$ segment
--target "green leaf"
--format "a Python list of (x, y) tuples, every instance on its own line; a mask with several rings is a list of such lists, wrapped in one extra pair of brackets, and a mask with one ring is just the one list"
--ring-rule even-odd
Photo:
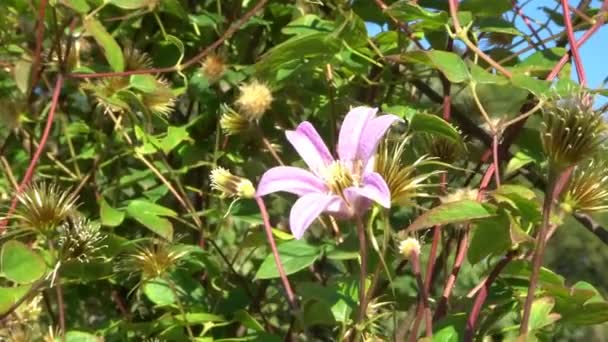
[(259, 323), (250, 313), (245, 310), (242, 309), (237, 311), (234, 314), (234, 318), (242, 324), (249, 329), (259, 332), (261, 332), (265, 331), (265, 330), (261, 323)]
[(29, 90), (30, 84), (31, 68), (32, 64), (30, 61), (20, 60), (15, 63), (14, 68), (14, 74), (15, 82), (18, 88), (23, 94), (27, 94)]
[(532, 305), (529, 323), (529, 332), (532, 331), (539, 330), (547, 326), (552, 324), (556, 321), (561, 317), (560, 315), (552, 312), (555, 305), (555, 300), (550, 297), (544, 297), (534, 300)]
[(114, 227), (118, 226), (124, 221), (125, 213), (112, 207), (108, 204), (103, 197), (100, 202), (100, 216), (101, 224), (105, 226)]
[[(515, 277), (521, 279), (529, 280), (531, 275), (531, 269), (529, 261), (515, 260), (507, 265), (502, 273), (502, 277)], [(548, 269), (543, 267), (539, 273), (539, 284), (544, 287), (547, 286), (564, 286), (564, 278), (561, 276)]]
[(148, 280), (143, 286), (143, 291), (147, 298), (151, 301), (158, 306), (167, 306), (172, 304), (176, 302), (176, 297), (166, 280), (159, 278), (154, 278), (156, 279)]
[(19, 285), (21, 286), (9, 287), (0, 287), (0, 315), (5, 314), (9, 309), (26, 295), (30, 292), (31, 285)]
[(435, 29), (443, 29), (448, 22), (449, 15), (443, 11), (432, 12), (427, 10), (420, 6), (409, 1), (405, 1), (401, 0), (393, 4), (385, 10), (386, 13), (396, 18), (402, 22), (419, 21), (415, 24), (417, 28)]
[(162, 206), (143, 200), (133, 200), (128, 205), (126, 209), (129, 216), (133, 218), (146, 227), (155, 233), (166, 239), (171, 241), (173, 237), (173, 225), (169, 220), (161, 216), (175, 217), (177, 214), (172, 210)]
[(169, 13), (179, 18), (186, 19), (188, 14), (179, 1), (180, 0), (161, 0), (163, 1), (159, 1), (160, 5), (160, 10), (163, 12)]
[(541, 78), (545, 78), (547, 73), (553, 69), (557, 63), (567, 52), (566, 48), (557, 47), (555, 48), (551, 48), (536, 52), (528, 57), (514, 68), (514, 72), (523, 73), (527, 75), (536, 76)]
[[(287, 275), (295, 273), (312, 265), (321, 254), (319, 248), (308, 244), (303, 240), (292, 240), (278, 246), (279, 257)], [(256, 279), (269, 279), (278, 278), (279, 276), (278, 270), (272, 252), (265, 259), (258, 270), (255, 276)]]
[(472, 80), (477, 84), (505, 84), (510, 81), (504, 77), (505, 76), (492, 74), (476, 64), (470, 61), (466, 61), (469, 66)]
[(419, 132), (428, 133), (432, 135), (440, 135), (457, 144), (462, 144), (461, 136), (455, 127), (437, 115), (418, 113), (414, 115), (409, 124), (409, 129), (414, 132)]
[(124, 60), (121, 48), (100, 22), (93, 18), (87, 18), (84, 22), (84, 26), (86, 31), (91, 34), (97, 43), (102, 49), (106, 59), (114, 71), (119, 72), (124, 71)]
[(488, 18), (484, 18), (480, 20), (476, 23), (480, 32), (490, 32), (507, 34), (517, 36), (522, 36), (523, 34), (510, 22), (505, 20), (500, 17), (490, 17)]
[(65, 337), (65, 341), (68, 342), (98, 342), (103, 340), (103, 338), (92, 334), (80, 331), (71, 330), (66, 333)]
[(185, 315), (179, 314), (172, 317), (180, 324), (185, 324), (186, 322), (190, 324), (200, 324), (208, 322), (222, 322), (226, 320), (222, 317), (214, 314), (202, 312), (198, 312), (194, 313), (187, 313)]
[(335, 24), (331, 21), (322, 19), (314, 14), (306, 14), (306, 15), (299, 17), (288, 24), (280, 31), (286, 35), (294, 35), (315, 33), (322, 32), (332, 32), (335, 28)]
[(209, 12), (203, 11), (203, 13), (195, 15), (189, 13), (188, 17), (192, 23), (200, 27), (211, 27), (213, 28), (220, 24), (224, 22), (224, 18), (217, 14)]
[(406, 232), (411, 232), (426, 228), (432, 227), (436, 225), (440, 225), (461, 223), (473, 220), (495, 216), (494, 212), (489, 206), (473, 200), (461, 200), (461, 201), (446, 203), (433, 208), (421, 215), (407, 228)]
[(3, 276), (19, 284), (30, 284), (43, 277), (46, 271), (46, 265), (42, 257), (22, 243), (15, 240), (11, 240), (3, 244), (0, 257), (0, 270)]
[(465, 0), (460, 4), (459, 11), (468, 11), (472, 12), (475, 16), (480, 17), (500, 17), (501, 14), (512, 9), (511, 1), (507, 0), (494, 0), (490, 1), (484, 0)]
[(423, 64), (437, 69), (445, 75), (447, 79), (453, 83), (459, 83), (464, 82), (470, 79), (470, 75), (467, 66), (460, 56), (455, 53), (437, 50), (432, 50), (430, 51), (414, 51), (405, 53), (400, 55), (401, 60), (405, 62)]
[(167, 134), (164, 138), (159, 140), (158, 146), (166, 155), (184, 141), (192, 141), (187, 130), (187, 126), (178, 126), (180, 127), (173, 126), (169, 126), (168, 129)]
[(110, 3), (114, 5), (123, 9), (129, 10), (133, 10), (148, 7), (151, 2), (148, 0), (110, 0)]
[(87, 2), (86, 0), (60, 0), (60, 3), (72, 9), (81, 14), (85, 14), (89, 12), (90, 11), (90, 7)]
[(467, 256), (470, 263), (474, 264), (491, 255), (499, 255), (510, 249), (512, 244), (510, 233), (510, 220), (502, 211), (499, 215), (487, 220), (481, 220), (475, 224)]
[(132, 75), (130, 78), (130, 86), (145, 93), (150, 93), (154, 91), (157, 87), (157, 81), (155, 77), (151, 75)]
[(529, 91), (538, 97), (542, 97), (543, 95), (547, 95), (551, 89), (551, 82), (534, 78), (521, 73), (514, 73), (511, 79), (512, 84), (517, 87), (525, 89)]
[(534, 163), (536, 160), (522, 151), (517, 151), (509, 161), (505, 169), (505, 176), (509, 176), (514, 174), (515, 172), (529, 164)]

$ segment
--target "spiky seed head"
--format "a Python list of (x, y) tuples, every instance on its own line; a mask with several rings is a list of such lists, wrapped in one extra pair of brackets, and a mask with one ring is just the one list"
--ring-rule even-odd
[(607, 128), (600, 113), (592, 109), (589, 95), (580, 94), (571, 98), (559, 99), (549, 102), (543, 110), (543, 123), (542, 140), (544, 150), (553, 166), (560, 170), (576, 164), (597, 153), (606, 139)]
[(221, 167), (218, 167), (211, 171), (210, 177), (211, 183), (211, 187), (216, 190), (219, 191), (222, 197), (251, 198), (253, 198), (255, 194), (255, 188), (251, 181), (245, 178), (233, 175), (231, 172)]
[(231, 136), (245, 134), (249, 132), (253, 126), (251, 122), (244, 116), (234, 110), (230, 107), (226, 105), (222, 105), (222, 114), (220, 118), (220, 126), (225, 133), (227, 135)]
[(71, 189), (63, 190), (54, 185), (42, 182), (43, 183), (33, 183), (17, 195), (19, 203), (16, 209), (15, 217), (24, 228), (38, 231), (42, 233), (48, 233), (55, 229), (66, 220), (69, 215), (73, 213), (77, 206), (77, 196), (69, 191)]
[(176, 250), (165, 241), (158, 241), (144, 246), (138, 246), (135, 253), (128, 256), (122, 263), (122, 268), (128, 272), (134, 274), (140, 274), (142, 280), (147, 280), (161, 277), (179, 265), (182, 258), (189, 253), (186, 251), (180, 251)]
[(399, 252), (403, 257), (407, 259), (411, 257), (413, 255), (411, 254), (420, 255), (421, 246), (418, 240), (412, 237), (409, 237), (405, 239), (400, 241), (399, 244), (398, 249), (399, 247)]
[(144, 93), (142, 96), (142, 103), (150, 112), (156, 115), (166, 117), (173, 111), (175, 104), (176, 98), (168, 82), (162, 78), (158, 78), (156, 81), (156, 85), (154, 90), (148, 93)]
[(208, 55), (202, 63), (202, 67), (201, 69), (203, 74), (208, 78), (211, 83), (218, 81), (223, 75), (227, 68), (223, 58), (217, 55)]
[(478, 189), (464, 188), (460, 188), (440, 198), (441, 202), (445, 204), (446, 203), (450, 203), (465, 200), (473, 200), (473, 201), (477, 200), (479, 192)]
[(493, 32), (489, 32), (486, 36), (488, 43), (492, 45), (500, 47), (504, 47), (509, 45), (513, 42), (514, 35), (508, 34), (509, 33)]
[(375, 159), (375, 170), (383, 177), (387, 184), (391, 195), (391, 203), (398, 205), (406, 205), (411, 203), (414, 198), (430, 196), (424, 192), (424, 188), (436, 186), (436, 184), (431, 184), (427, 181), (434, 175), (442, 172), (440, 171), (435, 171), (428, 173), (419, 173), (418, 168), (426, 164), (431, 160), (424, 156), (419, 158), (412, 163), (406, 163), (404, 160), (404, 153), (409, 141), (409, 137), (401, 137), (395, 142), (385, 139), (381, 144)]
[(107, 247), (102, 241), (107, 237), (101, 232), (99, 223), (89, 221), (86, 217), (78, 214), (72, 214), (65, 221), (58, 229), (58, 245), (62, 253), (63, 260), (75, 260), (86, 263), (93, 259), (98, 251)]
[(442, 136), (432, 135), (425, 135), (425, 144), (429, 153), (429, 156), (432, 157), (437, 158), (439, 161), (450, 164), (458, 160), (462, 156), (465, 151), (465, 147), (463, 144), (457, 143), (447, 138)]
[(124, 77), (110, 77), (101, 79), (92, 83), (83, 85), (83, 88), (91, 91), (96, 103), (96, 106), (102, 108), (104, 112), (119, 113), (123, 112), (129, 109), (128, 104), (120, 98), (120, 92), (129, 86), (129, 80)]
[(153, 65), (152, 60), (148, 54), (137, 49), (130, 43), (126, 44), (123, 50), (123, 55), (125, 70), (135, 70), (150, 69)]
[(244, 84), (239, 87), (240, 93), (236, 103), (243, 115), (251, 121), (258, 121), (271, 106), (273, 99), (272, 93), (267, 85), (256, 80), (254, 80), (249, 83)]
[(593, 158), (586, 162), (576, 166), (574, 170), (569, 184), (567, 190), (563, 193), (561, 205), (562, 209), (569, 213), (588, 213), (608, 211), (608, 161), (600, 157), (598, 158)]

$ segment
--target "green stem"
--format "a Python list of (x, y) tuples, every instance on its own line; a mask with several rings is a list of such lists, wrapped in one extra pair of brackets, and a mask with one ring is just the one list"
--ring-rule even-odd
[(367, 245), (365, 228), (361, 217), (357, 216), (356, 221), (359, 244), (361, 263), (361, 267), (359, 283), (359, 293), (360, 303), (358, 316), (357, 321), (357, 325), (361, 323), (365, 318), (366, 311), (367, 305), (366, 290), (367, 266)]
[(194, 335), (192, 331), (191, 327), (188, 322), (185, 309), (181, 300), (180, 299), (176, 288), (175, 285), (168, 275), (165, 279), (168, 283), (169, 287), (176, 299), (176, 302), (180, 311), (180, 312), (183, 317), (188, 335), (191, 341), (195, 340), (194, 339)]

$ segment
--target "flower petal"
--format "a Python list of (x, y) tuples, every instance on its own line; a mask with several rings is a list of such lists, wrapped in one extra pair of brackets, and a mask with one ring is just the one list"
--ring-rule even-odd
[(313, 172), (319, 174), (322, 169), (333, 162), (333, 158), (327, 147), (312, 124), (306, 121), (297, 126), (296, 131), (286, 131), (286, 136), (288, 140)]
[(390, 208), (391, 204), (391, 200), (390, 191), (385, 181), (380, 174), (374, 172), (365, 174), (363, 181), (363, 186), (359, 187), (354, 187), (348, 188), (349, 192), (353, 192), (360, 196), (367, 198), (376, 202), (386, 208)]
[(350, 110), (345, 117), (342, 124), (339, 135), (337, 152), (341, 161), (352, 161), (357, 159), (357, 154), (359, 149), (359, 145), (362, 133), (365, 127), (375, 116), (377, 109), (368, 107), (360, 106), (362, 107), (356, 107)]
[(262, 196), (276, 192), (283, 191), (295, 194), (299, 196), (314, 192), (328, 192), (327, 187), (323, 181), (310, 172), (301, 168), (286, 166), (279, 166), (267, 170), (262, 176), (257, 187), (256, 196)]
[(382, 115), (372, 119), (368, 123), (365, 127), (360, 138), (357, 156), (365, 165), (370, 158), (375, 154), (380, 141), (390, 126), (397, 121), (404, 121), (396, 115), (389, 114), (387, 115)]
[(290, 229), (296, 239), (300, 239), (312, 223), (332, 202), (336, 201), (336, 196), (323, 193), (310, 193), (301, 197), (296, 201), (291, 209), (290, 216)]

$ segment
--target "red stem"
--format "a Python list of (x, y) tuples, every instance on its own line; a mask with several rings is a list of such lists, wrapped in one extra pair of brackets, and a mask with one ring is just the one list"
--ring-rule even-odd
[(499, 261), (486, 279), (482, 282), (482, 286), (479, 291), (476, 297), (465, 328), (465, 332), (464, 341), (469, 342), (473, 340), (477, 319), (481, 311), (481, 309), (489, 293), (489, 289), (494, 281), (507, 264), (515, 257), (517, 251), (510, 251)]
[[(425, 321), (425, 336), (431, 339), (433, 330), (432, 325), (432, 321), (429, 302), (429, 293), (422, 279), (420, 263), (419, 256), (416, 252), (411, 252), (410, 258), (412, 265), (412, 270), (417, 282), (417, 284), (419, 291), (419, 303), (418, 310), (421, 311)], [(417, 325), (412, 331), (410, 335), (410, 341), (417, 341)], [(419, 324), (418, 318), (414, 324)]]
[(297, 310), (297, 305), (296, 298), (288, 279), (283, 266), (281, 262), (277, 247), (272, 234), (272, 230), (267, 210), (263, 200), (260, 196), (255, 198), (261, 213), (264, 225), (266, 236), (272, 251), (277, 268), (282, 282), (286, 292), (287, 298), (292, 310)]
[(36, 45), (34, 55), (34, 59), (32, 65), (32, 77), (30, 87), (30, 94), (33, 93), (33, 89), (37, 83), (39, 79), (40, 75), (41, 58), (42, 50), (42, 43), (44, 36), (44, 28), (45, 30), (44, 22), (47, 4), (48, 4), (48, 0), (41, 0), (39, 6), (38, 17), (38, 21), (36, 31)]
[(538, 41), (540, 45), (543, 49), (546, 49), (546, 47), (542, 41), (536, 29), (534, 29), (531, 22), (529, 17), (524, 13), (521, 7), (517, 4), (517, 0), (512, 0), (512, 5), (514, 9), (516, 14), (520, 16), (523, 20), (525, 24), (529, 29), (533, 35)]
[[(577, 42), (571, 46), (573, 47), (580, 48), (592, 35), (596, 33), (606, 20), (605, 12), (608, 11), (608, 0), (604, 0), (601, 10), (596, 17), (597, 18), (595, 23)], [(550, 73), (547, 77), (547, 80), (553, 80), (569, 59), (572, 52), (572, 47), (569, 52), (563, 56)]]
[(500, 178), (499, 156), (498, 151), (499, 149), (498, 134), (495, 132), (493, 136), (493, 155), (494, 173), (495, 177), (496, 187), (500, 187), (501, 183)]
[(18, 200), (18, 196), (29, 183), (34, 173), (37, 164), (43, 151), (48, 139), (53, 123), (60, 95), (64, 80), (63, 76), (60, 73), (57, 78), (51, 102), (51, 106), (47, 118), (47, 120), (39, 145), (32, 158), (24, 176), (17, 190), (17, 194), (13, 198), (8, 213), (0, 223), (0, 233), (2, 233), (6, 227), (8, 221), (16, 208)]
[(567, 34), (571, 49), (570, 50), (572, 54), (576, 68), (579, 81), (582, 86), (586, 85), (586, 80), (585, 71), (583, 66), (578, 48), (578, 44), (574, 36), (569, 10), (568, 0), (561, 0), (562, 7), (563, 11), (563, 16)]
[(69, 74), (68, 77), (75, 78), (81, 78), (85, 79), (121, 76), (125, 76), (141, 74), (150, 74), (165, 73), (183, 70), (195, 64), (221, 45), (235, 33), (243, 25), (265, 5), (269, 0), (261, 0), (240, 19), (232, 25), (224, 32), (220, 38), (204, 49), (199, 53), (182, 64), (171, 67), (147, 69), (141, 70), (135, 70), (120, 72), (90, 73), (91, 74), (77, 73)]

